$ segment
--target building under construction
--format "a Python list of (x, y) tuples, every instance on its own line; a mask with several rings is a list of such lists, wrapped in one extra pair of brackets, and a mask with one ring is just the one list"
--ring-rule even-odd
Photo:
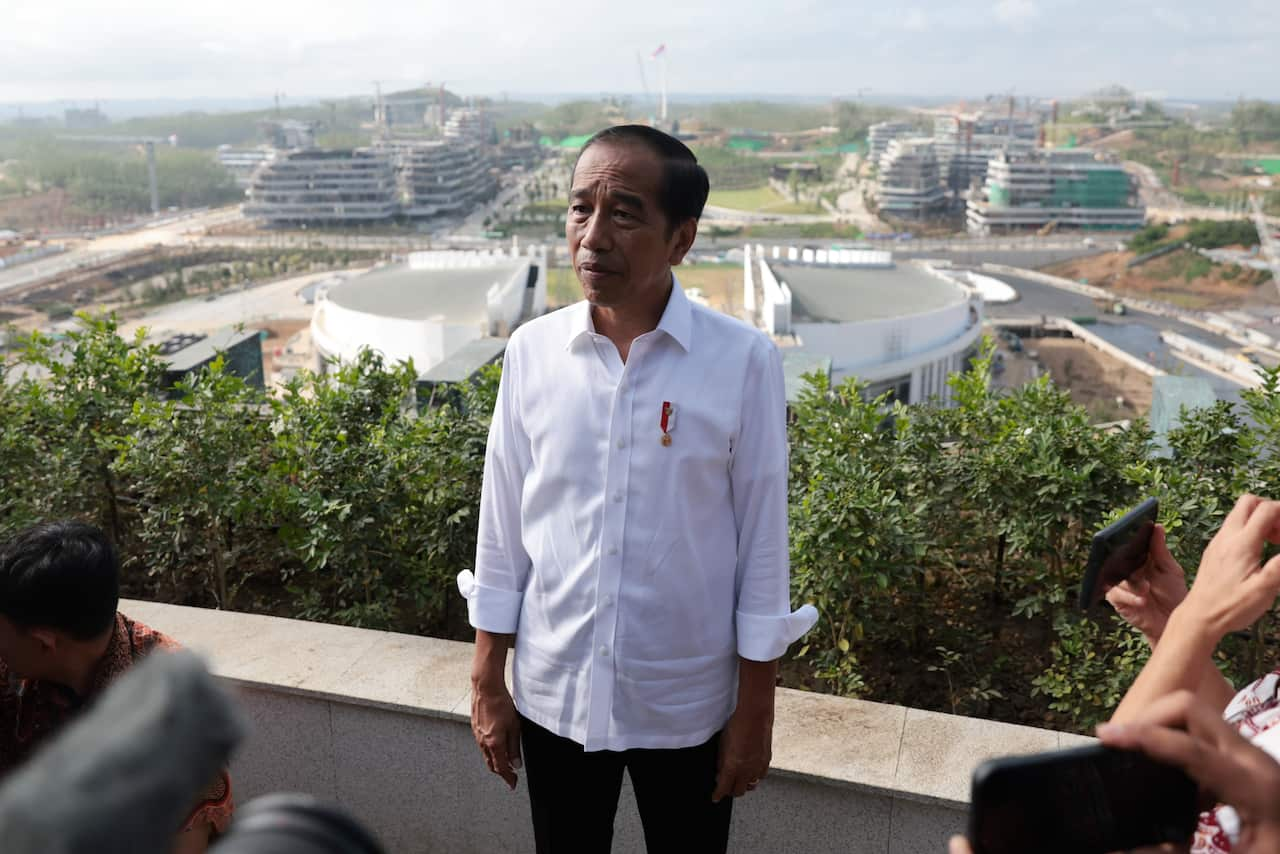
[(446, 138), (470, 140), (477, 143), (486, 144), (496, 141), (494, 137), (494, 129), (487, 115), (482, 110), (471, 108), (453, 110), (443, 128), (443, 134)]
[(290, 152), (266, 163), (254, 174), (244, 209), (245, 216), (261, 218), (272, 224), (315, 223), (327, 224), (376, 222), (392, 218), (400, 211), (400, 203), (394, 152), (376, 147), (340, 150), (306, 150)]
[(927, 137), (913, 137), (892, 139), (880, 160), (876, 194), (879, 213), (886, 216), (916, 220), (925, 219), (941, 212), (946, 205), (946, 194), (941, 181), (939, 164), (933, 140)]
[(895, 139), (919, 135), (919, 129), (909, 122), (893, 121), (887, 121), (871, 125), (868, 131), (868, 158), (871, 163), (878, 164), (888, 148), (891, 141)]
[(402, 215), (412, 218), (426, 218), (448, 215), (465, 215), (474, 205), (493, 197), (498, 184), (490, 172), (490, 163), (484, 146), (468, 137), (450, 137), (442, 140), (422, 141), (389, 140), (381, 146), (394, 154)]
[(990, 160), (984, 185), (968, 202), (966, 216), (969, 231), (977, 235), (1063, 227), (1090, 229), (1137, 229), (1144, 224), (1145, 210), (1138, 199), (1137, 186), (1119, 163), (1104, 160), (1085, 148), (1036, 152), (1023, 155), (1000, 154)]
[(1039, 129), (1035, 122), (1019, 118), (993, 117), (980, 114), (960, 115), (949, 114), (935, 117), (933, 137), (939, 164), (942, 183), (959, 201), (975, 184), (979, 187), (985, 182), (988, 164), (992, 158), (1002, 152), (1017, 156), (1031, 153), (1035, 149)]
[(338, 151), (311, 150), (286, 153), (260, 165), (251, 178), (245, 214), (275, 224), (308, 223), (355, 223), (388, 220), (398, 216), (416, 219), (464, 215), (481, 202), (493, 197), (497, 189), (486, 147), (463, 137), (434, 140), (388, 139), (371, 147)]

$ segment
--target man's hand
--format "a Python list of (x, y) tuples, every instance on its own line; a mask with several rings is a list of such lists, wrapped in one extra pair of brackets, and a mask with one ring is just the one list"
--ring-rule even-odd
[(1099, 740), (1111, 747), (1141, 751), (1151, 757), (1181, 767), (1213, 798), (1234, 808), (1242, 821), (1236, 854), (1280, 851), (1280, 766), (1275, 759), (1243, 738), (1212, 709), (1197, 701), (1190, 692), (1180, 691), (1162, 698), (1153, 704), (1141, 719), (1124, 725), (1101, 725), (1098, 730)]
[(1185, 598), (1188, 592), (1183, 569), (1174, 558), (1167, 547), (1165, 529), (1157, 524), (1152, 532), (1147, 562), (1127, 580), (1110, 588), (1105, 597), (1124, 620), (1142, 632), (1152, 647), (1158, 642), (1173, 611)]
[(500, 776), (513, 790), (518, 780), (516, 772), (521, 766), (520, 725), (516, 707), (505, 681), (506, 654), (513, 636), (494, 634), (478, 629), (471, 679), (472, 685), (471, 722), (473, 735), (490, 771)]
[(771, 710), (767, 715), (755, 714), (740, 708), (730, 718), (720, 737), (716, 787), (711, 799), (714, 803), (725, 797), (739, 797), (754, 789), (767, 774), (770, 765), (773, 716)]
[(510, 788), (514, 790), (518, 778), (516, 772), (522, 765), (520, 745), (520, 725), (514, 702), (506, 687), (504, 683), (497, 688), (481, 689), (473, 684), (471, 716), (472, 731), (489, 770), (503, 778)]
[(740, 659), (738, 697), (737, 706), (720, 737), (716, 786), (711, 798), (715, 803), (725, 797), (739, 797), (755, 788), (766, 775), (770, 766), (775, 691), (778, 669), (778, 661), (762, 662)]

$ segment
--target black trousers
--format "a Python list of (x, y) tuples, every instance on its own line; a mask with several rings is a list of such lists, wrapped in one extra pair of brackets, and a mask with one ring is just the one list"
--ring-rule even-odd
[(719, 733), (703, 744), (689, 748), (586, 752), (581, 745), (546, 730), (521, 716), (523, 759), (530, 796), (537, 854), (607, 854), (611, 848), (613, 829), (624, 769), (630, 774), (649, 854), (726, 854), (733, 797), (712, 804), (711, 797), (715, 787)]

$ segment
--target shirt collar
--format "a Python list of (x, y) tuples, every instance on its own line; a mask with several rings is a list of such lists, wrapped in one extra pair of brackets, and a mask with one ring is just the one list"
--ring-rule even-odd
[[(688, 353), (691, 346), (692, 318), (692, 306), (673, 271), (671, 293), (656, 330), (665, 333)], [(570, 309), (573, 313), (569, 327), (569, 335), (565, 345), (568, 350), (581, 338), (595, 333), (589, 302), (582, 300)]]

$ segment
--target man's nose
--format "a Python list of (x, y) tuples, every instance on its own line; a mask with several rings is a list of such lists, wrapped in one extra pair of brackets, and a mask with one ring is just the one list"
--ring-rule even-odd
[(607, 252), (612, 248), (612, 237), (609, 219), (603, 212), (594, 211), (585, 225), (581, 242), (583, 248), (594, 251)]

